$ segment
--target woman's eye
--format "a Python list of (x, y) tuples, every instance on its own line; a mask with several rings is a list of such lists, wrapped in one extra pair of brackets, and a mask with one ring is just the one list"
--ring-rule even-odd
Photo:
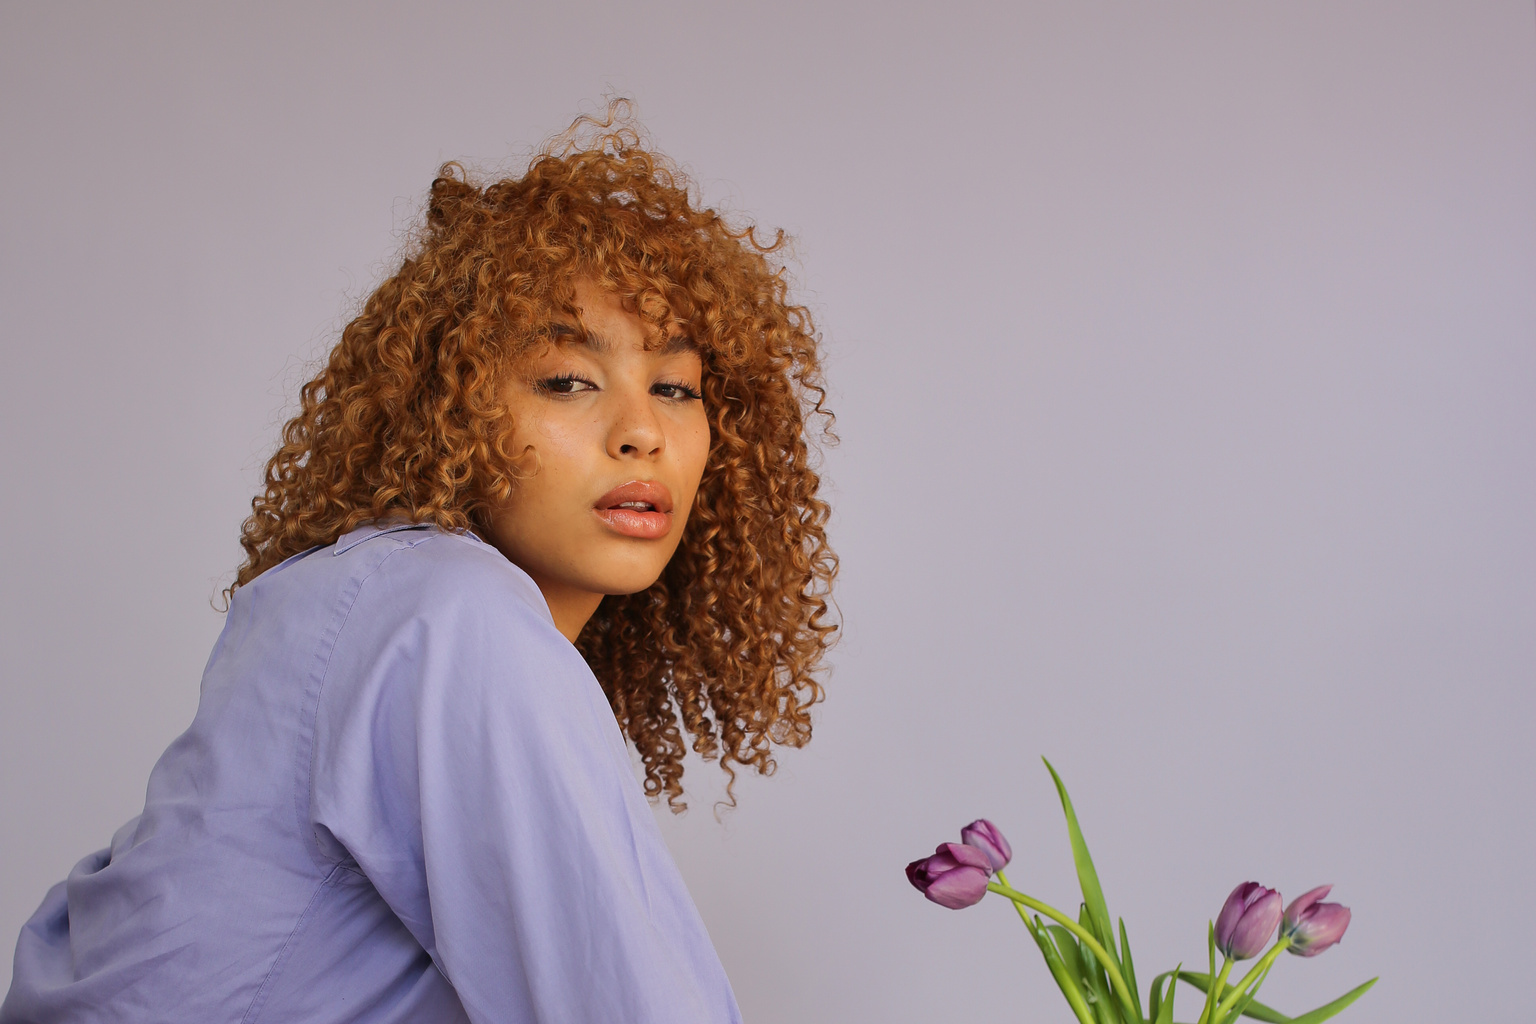
[(561, 395), (571, 395), (594, 389), (596, 384), (586, 379), (572, 374), (560, 374), (536, 381), (536, 387), (540, 390), (550, 394)]
[(687, 383), (674, 381), (675, 382), (661, 382), (653, 386), (652, 392), (666, 398), (677, 400), (700, 400), (702, 396), (701, 392)]

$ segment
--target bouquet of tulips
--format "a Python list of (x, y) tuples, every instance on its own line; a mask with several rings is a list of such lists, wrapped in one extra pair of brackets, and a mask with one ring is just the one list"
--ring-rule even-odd
[[(1046, 760), (1063, 807), (1082, 894), (1082, 904), (1075, 918), (1010, 886), (1003, 871), (1013, 855), (1008, 841), (992, 822), (982, 818), (961, 829), (961, 843), (942, 843), (933, 855), (910, 863), (905, 870), (909, 881), (930, 900), (952, 910), (972, 906), (990, 892), (1011, 900), (1080, 1024), (1173, 1024), (1174, 987), (1180, 979), (1205, 994), (1197, 1024), (1231, 1024), (1244, 1015), (1269, 1024), (1318, 1024), (1345, 1009), (1376, 983), (1374, 978), (1324, 1006), (1293, 1019), (1256, 1001), (1255, 995), (1282, 951), (1310, 958), (1338, 943), (1351, 919), (1348, 907), (1322, 901), (1332, 886), (1313, 888), (1284, 907), (1280, 893), (1252, 881), (1238, 885), (1208, 928), (1208, 973), (1184, 971), (1181, 965), (1152, 979), (1144, 1015), (1124, 921), (1113, 930), (1102, 890), (1065, 786)], [(1239, 981), (1228, 984), (1234, 963), (1259, 957)], [(1218, 950), (1223, 957), (1219, 971), (1215, 963)]]

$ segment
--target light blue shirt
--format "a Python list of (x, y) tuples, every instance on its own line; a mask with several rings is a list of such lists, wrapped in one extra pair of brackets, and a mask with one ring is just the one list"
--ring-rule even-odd
[(237, 590), (204, 674), (196, 719), (163, 755), (150, 776), (145, 810), (52, 889), (22, 932), (0, 1024), (71, 1022), (241, 1022), (589, 1022), (593, 1024), (724, 1024), (741, 1021), (726, 976), (653, 819), (610, 706), (586, 663), (556, 628), (534, 582), (489, 544), (429, 527), (371, 526), (290, 559)]

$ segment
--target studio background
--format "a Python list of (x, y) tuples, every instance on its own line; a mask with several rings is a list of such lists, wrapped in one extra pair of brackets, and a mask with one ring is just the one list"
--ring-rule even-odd
[(1522, 1019), (1536, 907), (1536, 698), (1536, 8), (1523, 2), (1030, 3), (104, 5), (6, 2), (0, 9), (0, 324), (4, 347), (0, 461), (0, 990), (8, 984), (14, 935), (50, 886), (140, 809), (151, 764), (193, 716), (201, 668), (223, 620), (209, 605), (241, 559), (236, 532), (300, 382), (397, 255), (441, 160), (519, 170), (533, 146), (611, 93), (633, 96), (656, 144), (694, 173), (705, 198), (796, 236), (793, 274), (823, 333), (840, 444), (826, 453), (844, 630), (811, 747), (782, 753), (777, 777), (738, 784), (739, 807), (714, 818), (721, 772), (691, 763), (687, 816), (658, 815), (750, 1023), (1070, 1019), (1025, 931), (1000, 900), (951, 914), (909, 889), (901, 867), (985, 814), (1015, 842), (1017, 885), (1067, 906), (1076, 898), (1064, 827), (1039, 755), (1050, 755), (1072, 789), (1113, 910), (1126, 918), (1142, 974), (1203, 960), (1204, 927), (1234, 884), (1253, 877), (1291, 896), (1326, 881), (1356, 915), (1343, 944), (1317, 960), (1279, 963), (1262, 999), (1296, 1013), (1379, 973), (1383, 981), (1342, 1020)]

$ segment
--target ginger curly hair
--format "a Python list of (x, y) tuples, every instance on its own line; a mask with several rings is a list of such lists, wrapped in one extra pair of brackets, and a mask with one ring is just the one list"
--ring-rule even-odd
[(838, 563), (824, 533), (828, 517), (808, 439), (813, 418), (831, 440), (815, 329), (807, 308), (790, 303), (783, 264), (768, 259), (786, 245), (782, 231), (767, 243), (695, 201), (683, 173), (646, 145), (623, 100), (601, 118), (583, 117), (534, 156), (524, 175), (476, 185), (458, 163), (445, 164), (431, 186), (424, 226), (414, 235), (400, 268), (368, 297), (316, 376), (300, 388), (301, 409), (286, 425), (240, 536), (246, 556), (230, 592), (297, 552), (328, 543), (364, 522), (399, 517), (457, 532), (480, 529), (517, 484), (519, 453), (508, 451), (510, 415), (499, 389), (509, 366), (541, 340), (556, 317), (575, 317), (573, 282), (584, 277), (616, 293), (654, 327), (687, 334), (700, 351), (712, 446), (685, 535), (659, 580), (643, 593), (606, 597), (576, 642), (644, 762), (646, 795), (681, 811), (685, 730), (694, 751), (724, 767), (730, 804), (738, 764), (773, 773), (772, 743), (802, 746), (811, 736), (810, 707), (825, 695), (816, 677), (835, 630), (827, 600)]

